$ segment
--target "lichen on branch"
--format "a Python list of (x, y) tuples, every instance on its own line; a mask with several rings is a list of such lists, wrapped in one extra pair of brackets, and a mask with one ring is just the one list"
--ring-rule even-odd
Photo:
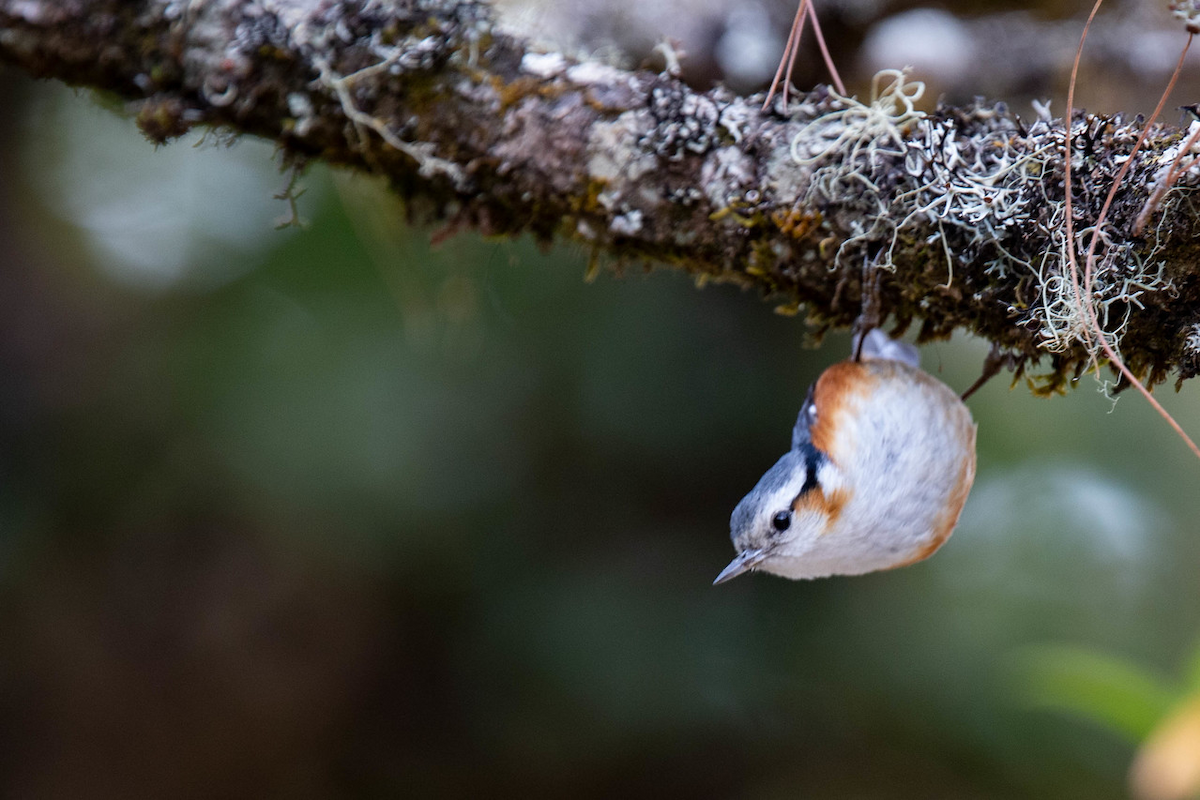
[[(276, 142), (291, 166), (314, 160), (385, 176), (416, 218), (493, 235), (523, 233), (581, 241), (601, 258), (666, 264), (697, 275), (759, 288), (783, 310), (802, 308), (818, 327), (848, 325), (860, 311), (863, 275), (879, 274), (881, 307), (901, 328), (919, 319), (923, 339), (971, 330), (1038, 368), (1035, 389), (1058, 389), (1096, 357), (1079, 302), (1068, 293), (1068, 248), (1085, 246), (1065, 239), (1063, 123), (1044, 114), (1024, 121), (999, 104), (917, 111), (920, 85), (898, 71), (881, 72), (869, 97), (859, 101), (820, 87), (784, 109), (720, 89), (699, 93), (667, 74), (626, 70), (538, 50), (502, 27), (489, 6), (476, 0), (141, 0), (0, 0), (0, 59), (27, 72), (111, 92), (129, 101), (146, 136), (161, 143), (201, 124), (261, 136)], [(1187, 168), (1156, 201), (1153, 218), (1135, 224), (1182, 144), (1183, 131), (1157, 127), (1136, 157), (1101, 231), (1093, 228), (1105, 195), (1139, 132), (1136, 121), (1076, 114), (1071, 124), (1076, 239), (1100, 235), (1090, 298), (1106, 333), (1134, 372), (1152, 383), (1200, 372), (1200, 294), (1195, 200), (1200, 170)]]

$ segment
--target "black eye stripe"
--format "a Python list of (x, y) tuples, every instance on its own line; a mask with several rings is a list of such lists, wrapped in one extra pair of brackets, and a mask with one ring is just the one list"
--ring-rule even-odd
[(824, 454), (810, 443), (804, 443), (798, 448), (805, 458), (806, 468), (805, 481), (797, 495), (793, 500), (791, 505), (794, 509), (796, 504), (805, 494), (819, 487), (818, 478), (818, 469), (825, 459)]

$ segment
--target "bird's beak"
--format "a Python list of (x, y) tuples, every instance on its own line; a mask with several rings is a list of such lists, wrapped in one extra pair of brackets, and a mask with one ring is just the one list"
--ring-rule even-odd
[(750, 571), (763, 559), (763, 553), (759, 550), (750, 550), (740, 553), (714, 580), (713, 585), (719, 585)]

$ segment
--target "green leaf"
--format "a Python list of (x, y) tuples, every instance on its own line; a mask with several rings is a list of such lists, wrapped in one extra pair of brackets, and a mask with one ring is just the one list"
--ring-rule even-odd
[(1188, 689), (1192, 691), (1200, 691), (1200, 642), (1197, 642), (1189, 657), (1188, 661), (1185, 668), (1184, 678)]
[(1034, 707), (1065, 712), (1095, 722), (1136, 742), (1143, 740), (1182, 694), (1169, 683), (1145, 669), (1122, 659), (1074, 647), (1052, 645), (1026, 649), (1019, 657), (1019, 675), (1022, 694)]

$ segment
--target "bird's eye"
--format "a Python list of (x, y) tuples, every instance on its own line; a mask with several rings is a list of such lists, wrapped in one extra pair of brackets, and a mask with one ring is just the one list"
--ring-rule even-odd
[(790, 527), (791, 519), (791, 513), (787, 511), (780, 511), (773, 516), (772, 521), (772, 526), (776, 532), (782, 532), (786, 530)]

